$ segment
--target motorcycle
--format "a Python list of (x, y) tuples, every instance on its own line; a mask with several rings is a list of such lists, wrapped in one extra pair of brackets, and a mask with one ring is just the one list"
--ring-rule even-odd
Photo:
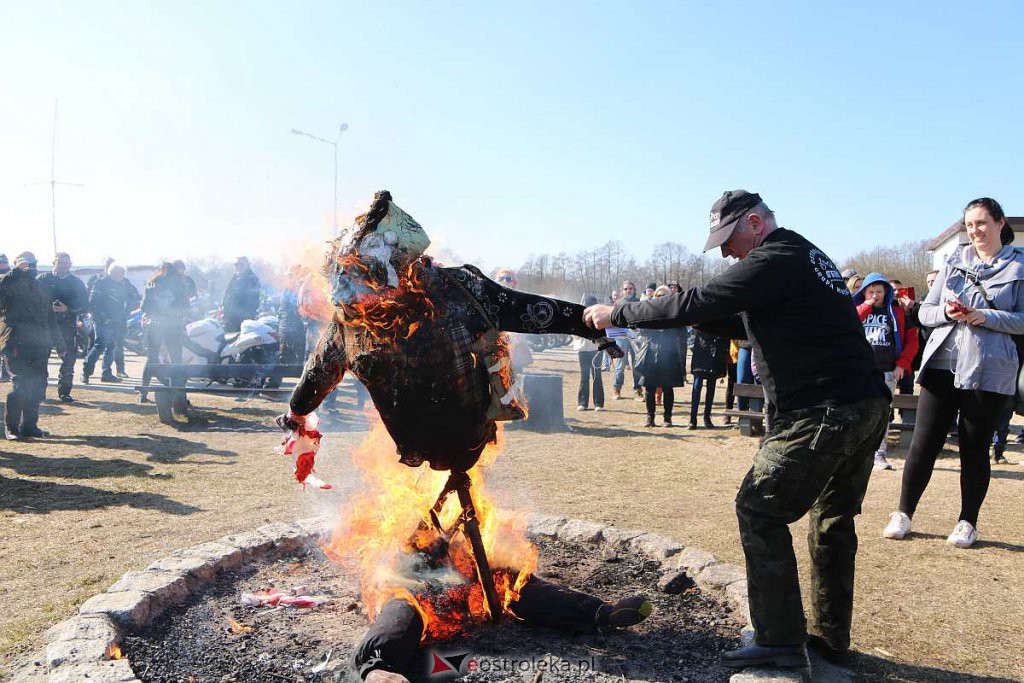
[[(186, 364), (214, 364), (269, 365), (279, 363), (279, 328), (278, 317), (271, 315), (263, 315), (256, 319), (242, 321), (239, 332), (225, 333), (222, 322), (214, 317), (205, 318), (187, 325), (183, 349), (182, 362)], [(264, 386), (273, 387), (280, 384), (280, 379), (264, 375), (254, 377), (234, 378), (235, 386)]]
[(137, 309), (129, 313), (124, 341), (124, 348), (129, 351), (137, 355), (142, 356), (146, 356), (146, 342), (145, 342), (147, 322), (141, 309)]

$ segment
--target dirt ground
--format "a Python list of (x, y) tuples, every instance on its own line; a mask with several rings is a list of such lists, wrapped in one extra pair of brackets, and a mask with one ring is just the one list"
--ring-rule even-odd
[[(134, 393), (95, 386), (75, 389), (76, 405), (46, 404), (42, 426), (56, 435), (46, 440), (0, 443), (0, 676), (39, 650), (45, 628), (73, 614), (77, 605), (121, 576), (179, 548), (272, 521), (289, 520), (335, 510), (353, 484), (346, 453), (365, 433), (367, 418), (346, 408), (336, 429), (325, 438), (318, 464), (323, 477), (341, 485), (335, 491), (304, 491), (289, 477), (290, 462), (271, 451), (280, 437), (269, 425), (280, 406), (263, 400), (244, 401), (200, 395), (194, 399), (203, 416), (191, 425), (160, 425), (153, 405), (139, 405)], [(979, 523), (981, 540), (972, 550), (956, 550), (943, 542), (955, 523), (959, 503), (958, 466), (954, 450), (941, 459), (915, 519), (915, 535), (902, 542), (885, 541), (879, 534), (897, 500), (904, 449), (890, 451), (898, 471), (874, 473), (859, 523), (861, 533), (853, 643), (858, 655), (853, 665), (862, 680), (923, 681), (1024, 680), (1024, 652), (1020, 647), (1024, 615), (1024, 508), (1021, 504), (1024, 467), (997, 466)], [(506, 449), (490, 479), (505, 504), (659, 532), (714, 553), (722, 560), (743, 563), (732, 500), (757, 444), (734, 430), (642, 429), (643, 404), (630, 400), (608, 401), (604, 412), (575, 412), (576, 354), (560, 349), (539, 355), (536, 369), (563, 373), (565, 414), (574, 431), (550, 436), (518, 430), (507, 432)], [(805, 585), (807, 558), (802, 539), (807, 525), (798, 522), (793, 529)], [(1019, 447), (1011, 446), (1010, 460), (1024, 459)], [(338, 403), (352, 405), (351, 390)], [(688, 390), (680, 407), (688, 410)]]

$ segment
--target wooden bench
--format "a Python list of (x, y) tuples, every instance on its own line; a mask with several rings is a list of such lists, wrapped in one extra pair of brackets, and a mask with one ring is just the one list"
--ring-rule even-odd
[[(175, 422), (173, 414), (176, 406), (179, 413), (187, 417), (188, 406), (187, 393), (200, 393), (245, 397), (257, 394), (276, 397), (291, 395), (292, 388), (279, 388), (281, 379), (285, 377), (300, 377), (304, 366), (295, 364), (201, 364), (197, 365), (175, 364), (156, 364), (148, 366), (153, 379), (158, 379), (164, 384), (134, 387), (139, 394), (152, 392), (160, 421), (167, 424)], [(189, 386), (188, 381), (198, 379), (209, 380), (205, 386)], [(227, 386), (213, 382), (236, 382), (249, 383), (249, 386)]]
[[(738, 419), (738, 426), (742, 435), (747, 436), (756, 436), (764, 433), (764, 397), (762, 385), (744, 384), (735, 384), (733, 390), (735, 397), (749, 398), (749, 405), (748, 410), (726, 410), (724, 414)], [(905, 432), (914, 432), (918, 400), (918, 395), (896, 394), (893, 398), (893, 409), (899, 411), (899, 420), (894, 420), (890, 425), (890, 429), (897, 430), (900, 436)], [(896, 439), (899, 446), (900, 439)]]
[(724, 412), (726, 416), (737, 418), (737, 423), (742, 436), (758, 436), (764, 434), (764, 395), (762, 385), (738, 383), (733, 386), (733, 397), (738, 398), (744, 398), (749, 399), (748, 410), (729, 409)]
[(902, 394), (895, 394), (893, 398), (893, 408), (900, 411), (898, 421), (894, 420), (890, 425), (890, 429), (898, 430), (898, 437), (895, 444), (899, 445), (904, 432), (913, 432), (915, 427), (918, 399), (918, 395)]

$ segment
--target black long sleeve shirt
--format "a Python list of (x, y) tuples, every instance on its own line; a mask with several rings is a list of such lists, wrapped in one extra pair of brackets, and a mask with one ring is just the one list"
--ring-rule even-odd
[(842, 405), (873, 397), (889, 396), (881, 374), (877, 369), (850, 294), (836, 266), (826, 254), (793, 230), (778, 228), (747, 256), (701, 288), (693, 288), (683, 293), (634, 303), (619, 303), (612, 313), (612, 324), (619, 327), (662, 328), (699, 324), (701, 329), (726, 337), (751, 340), (756, 366), (769, 399), (782, 411), (832, 405)]

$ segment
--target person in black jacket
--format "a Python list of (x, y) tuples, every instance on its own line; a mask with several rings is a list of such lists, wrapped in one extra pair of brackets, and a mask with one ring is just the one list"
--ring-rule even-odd
[(690, 419), (688, 428), (692, 430), (698, 428), (697, 419), (701, 401), (701, 391), (706, 382), (703, 418), (703, 426), (708, 429), (714, 428), (711, 418), (717, 380), (726, 375), (729, 351), (729, 340), (700, 330), (695, 330), (693, 351), (691, 361), (691, 372), (694, 376), (691, 397)]
[(260, 281), (252, 270), (247, 257), (238, 257), (234, 263), (236, 272), (228, 283), (222, 303), (224, 328), (226, 332), (239, 332), (242, 321), (255, 318), (259, 308), (260, 300)]
[[(655, 427), (656, 397), (656, 389), (661, 388), (662, 396), (664, 427), (672, 427), (672, 416), (674, 401), (674, 387), (683, 387), (685, 383), (686, 353), (685, 330), (663, 330), (650, 329), (640, 331), (635, 340), (637, 348), (635, 358), (636, 367), (643, 387), (647, 414), (644, 427)], [(655, 288), (652, 298), (664, 297), (670, 293), (669, 287), (663, 286)]]
[[(710, 234), (704, 251), (720, 246), (723, 255), (740, 260), (704, 286), (680, 294), (635, 303), (590, 307), (584, 318), (593, 327), (667, 328), (693, 325), (728, 338), (749, 338), (768, 399), (778, 407), (774, 422), (740, 488), (736, 501), (741, 540), (746, 559), (750, 613), (755, 632), (755, 642), (723, 655), (723, 663), (729, 667), (768, 666), (807, 667), (805, 642), (836, 659), (848, 653), (853, 604), (854, 570), (857, 542), (853, 517), (858, 514), (872, 470), (874, 452), (885, 432), (891, 398), (866, 340), (849, 291), (832, 259), (798, 233), (777, 226), (772, 212), (757, 195), (740, 190), (724, 193), (711, 209)], [(810, 512), (810, 529), (812, 618), (809, 626), (805, 619), (789, 525)]]
[(83, 367), (82, 380), (84, 384), (88, 384), (101, 354), (103, 358), (101, 381), (117, 383), (122, 381), (113, 371), (118, 351), (122, 348), (127, 327), (127, 316), (136, 303), (137, 291), (126, 278), (125, 268), (116, 264), (110, 264), (105, 275), (94, 282), (89, 299), (89, 308), (96, 326), (97, 341), (86, 357)]
[(52, 272), (40, 275), (39, 279), (47, 284), (52, 294), (52, 305), (62, 337), (64, 350), (61, 356), (62, 361), (58, 373), (58, 397), (65, 402), (73, 401), (71, 394), (73, 383), (74, 368), (77, 357), (77, 340), (79, 316), (87, 311), (88, 297), (85, 285), (79, 278), (71, 273), (72, 261), (67, 253), (60, 252), (55, 255)]
[[(164, 262), (148, 283), (143, 297), (142, 310), (150, 321), (147, 330), (147, 358), (141, 381), (140, 403), (148, 402), (148, 396), (145, 390), (153, 376), (150, 366), (160, 363), (162, 350), (166, 352), (169, 362), (174, 364), (181, 363), (185, 321), (189, 308), (187, 285), (171, 263)], [(162, 383), (169, 385), (170, 381), (162, 379)]]
[(15, 269), (0, 277), (0, 350), (13, 377), (13, 387), (6, 399), (4, 433), (5, 439), (38, 438), (49, 435), (38, 427), (39, 406), (44, 397), (47, 379), (47, 364), (51, 347), (56, 347), (59, 353), (63, 353), (63, 337), (57, 325), (51, 289), (47, 282), (37, 279), (36, 260), (32, 252), (24, 252), (15, 259)]

